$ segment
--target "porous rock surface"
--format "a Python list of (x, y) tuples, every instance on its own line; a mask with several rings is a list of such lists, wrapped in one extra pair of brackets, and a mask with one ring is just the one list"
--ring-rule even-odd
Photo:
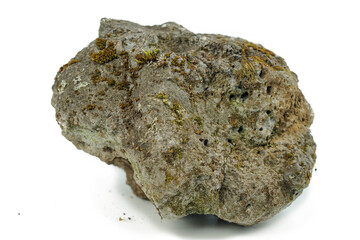
[(224, 220), (242, 225), (250, 225), (269, 219), (292, 202), (308, 186), (315, 161), (315, 145), (309, 129), (313, 119), (312, 109), (297, 86), (297, 75), (290, 70), (283, 59), (264, 47), (239, 38), (209, 34), (194, 34), (178, 24), (171, 22), (155, 26), (143, 26), (126, 21), (102, 18), (98, 37), (59, 70), (53, 86), (52, 104), (56, 110), (56, 117), (64, 136), (78, 148), (98, 157), (104, 162), (124, 168), (127, 174), (127, 182), (137, 196), (151, 200), (163, 218), (177, 218), (192, 214), (213, 214)]

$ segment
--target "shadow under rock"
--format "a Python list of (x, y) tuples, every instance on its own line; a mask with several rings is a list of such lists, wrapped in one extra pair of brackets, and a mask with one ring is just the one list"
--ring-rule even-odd
[[(148, 200), (144, 200), (139, 198), (133, 194), (129, 186), (125, 183), (123, 177), (120, 181), (120, 175), (119, 177), (114, 185), (118, 194), (123, 196), (128, 195), (131, 199), (130, 204), (144, 214), (146, 221), (162, 231), (167, 231), (184, 238), (195, 239), (193, 238), (202, 239), (226, 238), (236, 236), (250, 235), (256, 232), (257, 233), (276, 226), (273, 225), (281, 224), (282, 221), (286, 221), (285, 217), (289, 217), (290, 213), (295, 209), (295, 205), (300, 205), (305, 199), (308, 191), (304, 191), (292, 205), (285, 209), (269, 220), (252, 226), (242, 226), (224, 221), (213, 215), (201, 215), (195, 214), (174, 220), (161, 219), (152, 203)], [(123, 171), (120, 168), (119, 171)]]

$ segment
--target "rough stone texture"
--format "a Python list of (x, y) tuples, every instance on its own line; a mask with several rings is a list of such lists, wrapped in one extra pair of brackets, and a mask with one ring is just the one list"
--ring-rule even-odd
[(298, 80), (296, 74), (290, 71), (283, 59), (261, 46), (242, 39), (219, 35), (195, 34), (177, 24), (169, 22), (158, 26), (143, 26), (130, 22), (102, 18), (98, 37), (59, 70), (54, 82), (52, 104), (56, 110), (56, 117), (64, 136), (78, 148), (98, 157), (105, 162), (124, 168), (128, 178), (127, 182), (138, 196), (152, 201), (163, 218), (176, 218), (191, 214), (213, 214), (224, 220), (243, 225), (251, 225), (270, 218), (291, 203), (309, 183), (316, 156), (314, 143), (309, 128), (313, 120), (312, 110), (297, 85)]

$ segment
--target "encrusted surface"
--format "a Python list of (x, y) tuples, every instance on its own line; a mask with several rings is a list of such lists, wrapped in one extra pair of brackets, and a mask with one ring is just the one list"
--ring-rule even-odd
[(251, 225), (270, 218), (293, 201), (309, 183), (316, 156), (314, 143), (309, 128), (313, 119), (312, 109), (297, 86), (297, 76), (291, 72), (282, 58), (261, 46), (242, 39), (219, 35), (195, 34), (174, 23), (167, 23), (157, 26), (143, 26), (130, 22), (102, 18), (98, 37), (59, 70), (54, 82), (52, 104), (56, 110), (56, 117), (64, 136), (78, 148), (98, 157), (106, 163), (122, 167), (127, 171), (128, 182), (137, 196), (151, 200), (163, 218), (176, 218), (195, 213), (202, 214), (213, 214), (227, 221), (243, 225)]

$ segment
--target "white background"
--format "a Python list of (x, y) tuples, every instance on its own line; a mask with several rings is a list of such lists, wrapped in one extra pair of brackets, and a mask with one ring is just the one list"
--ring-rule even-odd
[[(303, 239), (339, 239), (359, 239), (359, 186), (360, 164), (359, 148), (360, 76), (359, 25), (360, 21), (358, 1), (194, 1), (157, 1), (153, 0), (97, 1), (25, 1), (0, 1), (1, 30), (0, 43), (0, 213), (0, 239), (164, 239)], [(147, 25), (161, 24), (167, 21), (174, 21), (197, 33), (215, 33), (241, 37), (264, 46), (286, 59), (289, 66), (299, 77), (299, 86), (315, 111), (315, 121), (311, 128), (318, 147), (316, 168), (310, 185), (292, 205), (269, 221), (250, 227), (241, 227), (220, 221), (210, 216), (192, 216), (177, 220), (161, 220), (151, 203), (136, 198), (125, 183), (125, 173), (120, 169), (107, 165), (96, 158), (78, 150), (61, 135), (60, 129), (55, 120), (55, 112), (50, 103), (52, 94), (51, 87), (58, 69), (97, 36), (99, 22), (102, 17), (128, 20)], [(119, 216), (126, 219), (119, 222)]]

